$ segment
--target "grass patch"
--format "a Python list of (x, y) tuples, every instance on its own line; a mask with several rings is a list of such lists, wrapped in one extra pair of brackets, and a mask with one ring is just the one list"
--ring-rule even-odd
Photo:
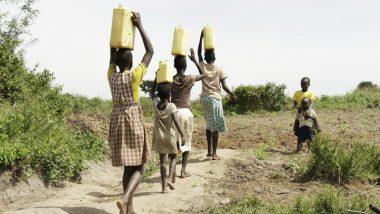
[(265, 204), (256, 197), (249, 197), (229, 204), (221, 208), (215, 208), (207, 210), (206, 213), (221, 214), (239, 214), (244, 213), (257, 214), (265, 214), (269, 213), (274, 214), (339, 214), (348, 213), (349, 210), (354, 211), (370, 213), (369, 204), (374, 202), (378, 204), (380, 203), (380, 198), (375, 196), (367, 195), (363, 196), (358, 194), (350, 195), (345, 195), (341, 190), (329, 187), (322, 192), (314, 194), (309, 197), (299, 197), (295, 199), (295, 201), (288, 205), (270, 204)]
[(326, 96), (324, 95), (317, 99), (315, 106), (317, 109), (326, 108), (342, 109), (361, 108), (379, 108), (380, 100), (380, 88), (374, 88), (372, 89), (358, 89), (345, 95), (341, 96)]
[(380, 176), (380, 146), (375, 144), (360, 143), (358, 142), (347, 144), (330, 139), (326, 136), (317, 136), (314, 143), (312, 144), (310, 160), (307, 165), (305, 176), (309, 178), (316, 179), (314, 178), (320, 179), (340, 185), (354, 179), (365, 180)]
[(268, 154), (267, 155), (268, 151), (268, 146), (266, 144), (262, 143), (260, 143), (256, 148), (254, 151), (255, 156), (260, 160), (265, 160), (267, 158)]

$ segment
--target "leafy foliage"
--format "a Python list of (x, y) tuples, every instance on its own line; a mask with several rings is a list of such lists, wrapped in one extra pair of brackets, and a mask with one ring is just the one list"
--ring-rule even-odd
[(370, 81), (363, 81), (359, 83), (357, 87), (357, 90), (370, 89), (376, 89), (377, 87), (378, 86), (374, 84)]
[(286, 87), (285, 85), (277, 85), (273, 83), (267, 83), (264, 85), (254, 86), (250, 85), (246, 86), (240, 86), (236, 88), (233, 92), (237, 97), (239, 99), (235, 102), (237, 103), (226, 100), (224, 100), (224, 104), (226, 111), (233, 112), (240, 114), (251, 112), (264, 111), (279, 111), (286, 104), (287, 98), (284, 92)]
[(98, 159), (104, 156), (105, 152), (104, 140), (92, 133), (69, 128), (66, 124), (66, 115), (71, 112), (97, 106), (103, 102), (95, 99), (78, 102), (87, 104), (83, 106), (75, 106), (77, 98), (67, 95), (61, 95), (61, 87), (53, 85), (54, 75), (47, 70), (37, 72), (38, 66), (31, 70), (25, 66), (24, 57), (24, 47), (33, 39), (27, 39), (29, 35), (28, 27), (39, 12), (32, 8), (34, 0), (12, 1), (7, 3), (14, 4), (22, 2), (19, 13), (13, 17), (6, 13), (0, 14), (0, 121), (0, 171), (9, 170), (20, 172), (17, 176), (22, 176), (23, 172), (36, 171), (43, 177), (47, 184), (59, 185), (63, 179), (78, 177), (85, 166), (85, 161), (91, 159)]

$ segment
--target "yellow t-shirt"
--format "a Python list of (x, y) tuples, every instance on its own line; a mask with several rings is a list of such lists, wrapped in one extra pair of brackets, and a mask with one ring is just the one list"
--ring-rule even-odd
[[(145, 64), (144, 63), (140, 63), (134, 70), (132, 74), (132, 88), (133, 98), (135, 102), (139, 102), (140, 98), (140, 85), (142, 81), (143, 76), (146, 74), (147, 69)], [(108, 79), (108, 81), (110, 81), (111, 75), (116, 72), (116, 65), (114, 64), (110, 64), (109, 67), (107, 75)], [(123, 76), (127, 74), (131, 71), (127, 71), (123, 72)]]
[(302, 99), (305, 97), (309, 98), (313, 103), (316, 99), (316, 97), (314, 93), (315, 92), (313, 92), (309, 90), (305, 92), (304, 92), (301, 90), (297, 91), (296, 91), (293, 97), (293, 100), (297, 102), (297, 107), (300, 107), (301, 105)]

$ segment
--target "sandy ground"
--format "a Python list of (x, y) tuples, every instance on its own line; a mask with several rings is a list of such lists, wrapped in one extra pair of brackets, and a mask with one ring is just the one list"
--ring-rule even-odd
[[(25, 192), (23, 197), (19, 197), (15, 195), (4, 196), (8, 203), (3, 204), (2, 210), (6, 213), (39, 213), (50, 213), (54, 214), (73, 213), (84, 214), (88, 213), (95, 214), (119, 213), (115, 203), (121, 196), (122, 184), (121, 185), (122, 168), (118, 168), (112, 167), (109, 161), (95, 164), (84, 174), (81, 184), (73, 183), (66, 183), (67, 187), (60, 189), (53, 189), (47, 190), (42, 194), (38, 193), (36, 197), (42, 197), (33, 202), (33, 191)], [(228, 198), (218, 195), (210, 188), (210, 184), (220, 181), (224, 176), (227, 161), (240, 155), (236, 150), (223, 149), (218, 152), (222, 158), (220, 161), (213, 161), (205, 157), (205, 151), (193, 151), (189, 160), (188, 169), (192, 176), (184, 179), (177, 177), (175, 190), (171, 190), (166, 194), (161, 194), (160, 176), (158, 172), (148, 178), (140, 184), (134, 196), (134, 208), (137, 213), (170, 213), (193, 212), (201, 211), (205, 206), (215, 206), (229, 202)], [(9, 189), (9, 192), (15, 193), (21, 186), (16, 186)], [(25, 185), (25, 188), (33, 189), (32, 184), (21, 183), (17, 185)], [(179, 175), (181, 166), (177, 165), (177, 175)]]

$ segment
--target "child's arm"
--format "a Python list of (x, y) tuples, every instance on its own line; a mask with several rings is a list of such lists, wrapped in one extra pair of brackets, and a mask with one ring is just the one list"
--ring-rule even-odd
[(157, 86), (156, 81), (156, 77), (153, 82), (153, 83), (150, 93), (151, 98), (153, 99), (158, 96), (156, 94), (156, 92), (155, 94)]
[(202, 52), (202, 45), (203, 33), (203, 29), (200, 36), (200, 39), (198, 47), (198, 54), (199, 62), (202, 62), (203, 61)]
[(112, 47), (110, 49), (110, 63), (109, 68), (107, 74), (108, 81), (110, 82), (111, 75), (116, 72), (116, 53), (117, 49)]
[(316, 132), (321, 132), (322, 130), (320, 128), (317, 118), (314, 118), (313, 121), (313, 127), (318, 131)]
[(183, 140), (184, 137), (184, 134), (182, 128), (180, 126), (178, 120), (179, 122), (178, 116), (178, 112), (174, 112), (176, 113), (172, 113), (172, 115), (173, 121), (177, 129), (181, 136), (182, 143), (181, 147), (182, 146), (185, 144), (184, 138)]
[(294, 108), (297, 108), (297, 101), (295, 100), (293, 100)]
[(201, 75), (197, 75), (195, 81), (198, 81), (204, 78), (205, 77), (204, 74), (204, 70), (197, 60), (195, 56), (195, 54), (193, 48), (191, 48), (190, 51), (191, 55), (187, 56), (191, 59), (190, 60), (194, 62), (200, 74)]
[(135, 12), (133, 12), (133, 20), (136, 27), (139, 31), (143, 41), (144, 45), (146, 51), (143, 57), (141, 62), (143, 63), (148, 67), (154, 53), (153, 47), (150, 40), (143, 27), (141, 23), (141, 18), (139, 13)]
[(221, 80), (222, 87), (224, 91), (230, 95), (232, 101), (235, 101), (237, 98), (236, 97), (231, 91), (227, 85), (226, 81), (224, 80), (227, 78), (225, 78)]
[(299, 121), (297, 118), (294, 123), (293, 129), (294, 135), (298, 136), (299, 122)]
[(110, 64), (116, 64), (116, 53), (117, 49), (112, 47), (110, 47)]

